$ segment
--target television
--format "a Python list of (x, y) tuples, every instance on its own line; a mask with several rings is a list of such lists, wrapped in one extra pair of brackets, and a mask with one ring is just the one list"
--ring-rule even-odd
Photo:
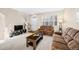
[(14, 31), (21, 30), (23, 29), (23, 25), (14, 25)]

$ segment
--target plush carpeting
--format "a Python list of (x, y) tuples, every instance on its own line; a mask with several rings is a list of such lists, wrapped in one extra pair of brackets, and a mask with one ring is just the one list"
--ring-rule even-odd
[[(26, 47), (26, 41), (25, 37), (20, 38), (22, 37), (17, 38), (19, 39), (10, 39), (6, 40), (2, 43), (0, 43), (0, 50), (33, 50), (33, 47), (29, 46), (30, 47)], [(43, 36), (43, 40), (41, 40), (37, 46), (36, 50), (50, 50), (51, 48), (52, 40), (53, 40), (52, 36)]]

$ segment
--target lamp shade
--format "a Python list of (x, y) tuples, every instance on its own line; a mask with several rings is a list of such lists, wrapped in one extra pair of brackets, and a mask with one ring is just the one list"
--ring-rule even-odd
[(59, 23), (62, 23), (64, 21), (61, 19), (60, 18)]
[(62, 15), (59, 19), (59, 21), (61, 24), (64, 20), (64, 17)]

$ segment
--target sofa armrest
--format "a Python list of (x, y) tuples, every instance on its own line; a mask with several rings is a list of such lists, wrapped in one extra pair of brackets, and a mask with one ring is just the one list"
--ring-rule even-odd
[(63, 34), (60, 32), (54, 32), (54, 34), (61, 35)]
[(51, 48), (53, 50), (69, 50), (68, 46), (62, 43), (58, 42), (56, 42), (54, 41)]

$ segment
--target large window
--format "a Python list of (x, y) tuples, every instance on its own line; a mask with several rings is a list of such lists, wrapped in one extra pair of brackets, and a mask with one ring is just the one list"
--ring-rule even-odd
[(43, 19), (43, 25), (48, 26), (56, 26), (57, 24), (57, 16), (45, 16)]

